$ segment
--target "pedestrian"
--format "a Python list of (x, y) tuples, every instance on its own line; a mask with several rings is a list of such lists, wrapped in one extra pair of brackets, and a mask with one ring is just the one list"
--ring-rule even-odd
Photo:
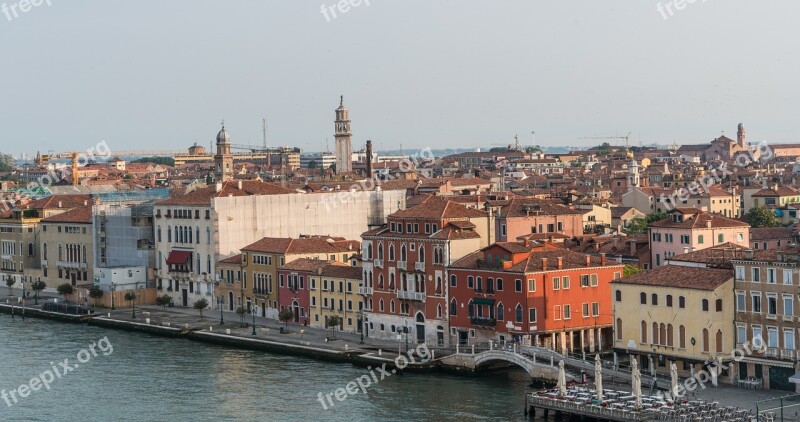
[(303, 338), (304, 334), (304, 329), (302, 329), (300, 330), (301, 338)]

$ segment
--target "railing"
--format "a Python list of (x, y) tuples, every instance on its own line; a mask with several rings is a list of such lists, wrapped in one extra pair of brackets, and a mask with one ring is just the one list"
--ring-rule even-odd
[(8, 254), (2, 254), (0, 257), (4, 260), (12, 260), (13, 256), (14, 255)]
[(397, 296), (399, 299), (403, 299), (420, 301), (424, 301), (425, 295), (424, 293), (408, 291), (400, 290), (397, 291)]
[(781, 359), (794, 360), (794, 356), (795, 356), (794, 350), (782, 350), (781, 349), (780, 354)]
[(415, 270), (417, 271), (424, 272), (425, 270), (425, 263), (424, 261), (422, 262), (416, 262), (415, 265)]
[(373, 295), (374, 291), (375, 290), (371, 287), (370, 287), (363, 286), (359, 287), (358, 293), (361, 295), (367, 296), (368, 295)]
[(494, 318), (478, 317), (470, 317), (471, 324), (476, 326), (483, 327), (495, 327), (496, 325), (496, 321)]
[(397, 261), (397, 263), (396, 265), (399, 270), (407, 270), (407, 261)]
[(47, 267), (48, 265), (48, 260), (41, 260), (41, 266), (43, 267)]
[(87, 264), (85, 263), (73, 262), (61, 261), (57, 261), (57, 267), (59, 267), (69, 269), (79, 269), (83, 270), (87, 269)]
[(778, 349), (776, 348), (768, 348), (766, 352), (766, 356), (769, 357), (777, 358), (778, 356)]

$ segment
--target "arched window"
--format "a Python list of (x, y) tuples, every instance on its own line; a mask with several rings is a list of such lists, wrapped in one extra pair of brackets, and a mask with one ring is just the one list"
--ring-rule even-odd
[(379, 311), (384, 311), (384, 299), (381, 298), (379, 302)]
[(616, 339), (618, 340), (622, 340), (622, 322), (621, 318), (617, 318), (616, 323)]
[(390, 301), (390, 313), (395, 313), (395, 303), (393, 299), (391, 300)]
[(715, 311), (718, 312), (722, 312), (722, 310), (723, 304), (722, 299), (717, 299), (715, 302)]
[(172, 230), (171, 226), (168, 225), (167, 230), (168, 240), (167, 240), (170, 244), (172, 241)]
[(437, 318), (441, 318), (442, 316), (442, 307), (440, 303), (438, 306), (437, 304)]
[(390, 261), (394, 261), (395, 259), (395, 249), (393, 243), (390, 243), (388, 249), (388, 260)]
[(702, 334), (702, 349), (705, 353), (709, 351), (709, 330), (704, 328)]
[(651, 296), (651, 304), (654, 305), (658, 305), (658, 295), (654, 293)]
[(369, 243), (367, 246), (367, 259), (373, 259), (373, 248), (372, 243)]
[(200, 244), (201, 241), (200, 230), (199, 226), (197, 226), (195, 232), (196, 236), (195, 237), (196, 244)]
[(474, 315), (474, 305), (472, 301), (471, 300), (468, 304), (468, 315), (471, 319)]
[(521, 323), (523, 322), (523, 309), (521, 305), (519, 304), (518, 303), (515, 309), (515, 318), (516, 322)]
[(686, 331), (684, 326), (680, 324), (679, 329), (679, 346), (682, 350), (686, 348)]
[(211, 229), (207, 227), (206, 230), (207, 240), (207, 244), (210, 245), (211, 243)]
[(378, 247), (378, 259), (383, 261), (384, 257), (383, 243), (379, 242)]
[(667, 295), (666, 298), (666, 306), (668, 307), (672, 307), (673, 305), (673, 296), (671, 295)]
[(659, 335), (658, 324), (655, 322), (653, 322), (652, 327), (652, 338), (651, 340), (652, 344), (659, 344)]
[(59, 261), (63, 261), (63, 248), (61, 243), (59, 243), (58, 246), (58, 259)]
[(457, 302), (455, 298), (453, 298), (450, 303), (450, 315), (452, 316), (456, 316), (457, 314)]
[(42, 248), (43, 259), (45, 260), (49, 259), (48, 258), (47, 242), (43, 243), (43, 250)]
[(370, 310), (374, 309), (373, 306), (373, 299), (371, 298), (369, 298), (368, 303), (368, 309), (370, 309)]
[(403, 244), (401, 246), (401, 255), (400, 260), (402, 261), (406, 261), (407, 259), (407, 255), (406, 246), (407, 245)]
[(621, 302), (622, 300), (622, 294), (621, 290), (616, 290), (615, 293), (615, 299), (617, 302)]
[(368, 281), (368, 285), (371, 289), (372, 288), (374, 287), (374, 283), (373, 274), (372, 272), (369, 273)]
[(157, 242), (162, 242), (162, 230), (160, 225), (158, 226), (157, 227), (157, 232), (156, 230), (157, 238)]
[(667, 334), (666, 325), (663, 323), (660, 324), (659, 340), (659, 344), (662, 345), (666, 345), (667, 343)]
[(457, 287), (457, 278), (455, 274), (451, 274), (450, 279), (450, 287)]
[(500, 321), (504, 320), (504, 307), (502, 303), (502, 302), (497, 305), (497, 310), (496, 314), (497, 316), (497, 320)]
[(435, 292), (436, 295), (441, 295), (443, 291), (442, 282), (442, 277), (437, 275), (436, 281)]
[(716, 340), (715, 338), (716, 348), (716, 352), (718, 353), (722, 353), (723, 349), (723, 335), (721, 331), (722, 330), (718, 330), (716, 334)]
[(646, 293), (642, 292), (640, 294), (640, 304), (646, 304)]
[(641, 323), (641, 343), (647, 343), (648, 335), (647, 336), (648, 329), (647, 324), (644, 320)]
[(424, 263), (425, 261), (425, 249), (423, 245), (420, 245), (418, 252), (418, 261)]
[(384, 277), (382, 273), (380, 273), (378, 277), (378, 289), (384, 289)]
[(703, 244), (704, 242), (704, 236), (702, 235), (698, 235), (698, 238), (697, 243), (699, 244)]
[(206, 273), (211, 274), (212, 271), (211, 270), (212, 266), (211, 261), (211, 255), (207, 255), (207, 259), (206, 266), (207, 268)]
[(706, 299), (702, 299), (702, 311), (709, 311), (709, 301)]

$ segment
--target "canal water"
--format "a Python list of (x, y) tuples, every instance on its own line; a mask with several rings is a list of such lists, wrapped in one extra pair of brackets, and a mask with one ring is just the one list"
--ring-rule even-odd
[[(487, 377), (460, 377), (442, 374), (414, 374), (392, 375), (370, 385), (365, 395), (359, 391), (340, 402), (332, 396), (334, 406), (326, 410), (318, 400), (318, 393), (330, 393), (369, 373), (365, 368), (260, 352), (246, 351), (181, 340), (33, 319), (13, 320), (7, 315), (0, 315), (0, 389), (5, 390), (11, 406), (0, 398), (0, 421), (311, 421), (428, 421), (461, 420), (523, 421), (523, 396), (528, 380), (524, 371), (511, 371)], [(63, 376), (48, 383), (49, 391), (41, 383), (53, 374), (53, 364)], [(8, 394), (15, 389), (16, 404)], [(88, 347), (99, 341), (93, 353)], [(26, 391), (27, 387), (38, 387), (38, 391)]]

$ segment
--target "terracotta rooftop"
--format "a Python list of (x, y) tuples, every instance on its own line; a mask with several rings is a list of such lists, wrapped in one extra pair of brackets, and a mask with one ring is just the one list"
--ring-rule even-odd
[(734, 273), (729, 269), (723, 269), (699, 267), (692, 267), (672, 265), (665, 265), (647, 272), (637, 274), (612, 281), (615, 284), (624, 284), (658, 286), (702, 290), (715, 290), (730, 280), (734, 279)]
[(694, 229), (700, 229), (708, 227), (709, 222), (711, 228), (748, 227), (750, 225), (741, 221), (725, 217), (719, 214), (701, 211), (695, 208), (677, 208), (672, 214), (678, 213), (684, 215), (683, 221), (675, 222), (671, 216), (667, 218), (651, 223), (651, 228), (671, 228)]
[(94, 201), (91, 195), (76, 194), (78, 195), (55, 195), (31, 201), (22, 208), (27, 209), (34, 209), (38, 210), (43, 209), (50, 209), (67, 208), (82, 207), (88, 205), (93, 205)]
[(389, 216), (392, 218), (419, 218), (436, 219), (477, 218), (487, 216), (484, 212), (469, 208), (445, 198), (433, 196), (429, 196), (418, 205), (411, 208), (397, 211)]
[(329, 237), (315, 236), (316, 237), (292, 238), (277, 238), (265, 237), (254, 243), (242, 248), (243, 251), (248, 251), (264, 253), (283, 254), (287, 255), (294, 254), (317, 253), (328, 253), (357, 252), (360, 248), (360, 244), (358, 241), (344, 240), (338, 240)]
[(238, 254), (231, 257), (219, 261), (219, 264), (233, 264), (240, 265), (242, 256), (241, 254)]
[(788, 227), (764, 227), (758, 228), (750, 227), (750, 241), (760, 241), (782, 239), (793, 239), (794, 237), (792, 228)]
[(571, 209), (563, 205), (548, 200), (526, 199), (519, 199), (515, 198), (510, 200), (506, 205), (501, 208), (499, 216), (504, 218), (523, 217), (541, 215), (558, 215), (583, 214), (585, 210), (579, 210)]
[(86, 224), (92, 224), (92, 206), (81, 206), (41, 220), (43, 223), (63, 223)]
[[(532, 245), (528, 248), (530, 252), (527, 258), (515, 265), (505, 270), (495, 269), (495, 271), (516, 272), (516, 273), (525, 272), (527, 273), (543, 271), (543, 258), (547, 258), (547, 271), (557, 270), (557, 266), (558, 258), (562, 258), (562, 270), (586, 268), (587, 258), (591, 267), (600, 267), (601, 258), (579, 253), (549, 245)], [(454, 262), (450, 267), (465, 269), (479, 269), (479, 261), (484, 259), (484, 250), (474, 252)], [(616, 265), (623, 266), (614, 261), (608, 260), (606, 266)], [(522, 253), (527, 252), (522, 244), (518, 244), (523, 248), (519, 248)], [(486, 248), (490, 248), (494, 245), (492, 245)]]
[(667, 259), (670, 261), (675, 261), (699, 263), (703, 263), (707, 264), (728, 261), (737, 256), (741, 257), (741, 253), (738, 252), (749, 248), (731, 242), (727, 242), (719, 245), (674, 256)]
[(319, 275), (338, 278), (361, 279), (361, 267), (354, 267), (338, 261), (320, 260), (309, 258), (300, 258), (285, 264), (279, 270), (297, 271), (312, 272)]

